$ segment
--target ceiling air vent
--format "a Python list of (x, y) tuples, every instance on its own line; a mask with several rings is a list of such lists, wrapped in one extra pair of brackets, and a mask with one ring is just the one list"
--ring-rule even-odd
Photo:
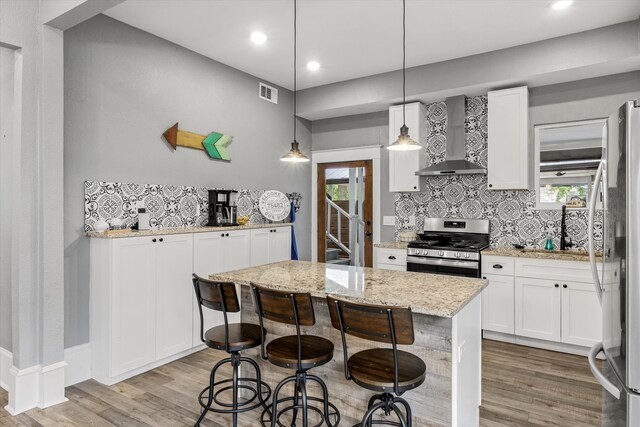
[(272, 87), (260, 82), (259, 85), (259, 98), (277, 104), (278, 102), (278, 89)]

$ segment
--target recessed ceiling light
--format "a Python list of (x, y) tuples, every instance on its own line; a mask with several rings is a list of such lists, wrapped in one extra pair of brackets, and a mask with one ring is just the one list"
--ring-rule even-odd
[(314, 61), (311, 61), (307, 63), (307, 69), (311, 71), (316, 71), (320, 68), (320, 64), (318, 62)]
[(260, 32), (252, 32), (250, 36), (252, 42), (256, 44), (261, 45), (265, 43), (267, 39), (267, 37), (264, 33)]
[(573, 4), (573, 0), (557, 0), (552, 3), (551, 7), (556, 10), (560, 10), (565, 9), (572, 5)]

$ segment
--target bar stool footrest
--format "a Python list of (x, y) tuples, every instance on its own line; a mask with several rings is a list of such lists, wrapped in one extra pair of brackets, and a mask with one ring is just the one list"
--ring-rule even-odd
[[(227, 379), (214, 383), (214, 394), (213, 401), (216, 405), (207, 406), (208, 396), (206, 393), (210, 390), (209, 386), (205, 387), (198, 396), (198, 401), (201, 407), (206, 410), (217, 413), (239, 413), (253, 410), (262, 405), (258, 396), (257, 386), (239, 384), (242, 382), (257, 383), (257, 378), (238, 378), (238, 389), (247, 390), (252, 393), (251, 398), (237, 404), (237, 409), (224, 409), (227, 408), (232, 408), (234, 404), (220, 401), (218, 397), (220, 393), (233, 389), (233, 379)], [(263, 398), (262, 401), (267, 402), (271, 395), (271, 389), (269, 385), (262, 380), (260, 386)], [(217, 390), (218, 387), (225, 384), (230, 384)]]
[[(320, 422), (312, 427), (320, 427), (324, 425), (328, 425), (328, 427), (335, 427), (339, 424), (340, 418), (340, 413), (336, 406), (332, 402), (327, 402), (329, 409), (329, 418), (335, 418), (335, 420), (332, 424), (328, 419), (326, 424), (325, 422), (324, 415), (324, 410), (321, 408), (316, 406), (308, 405), (307, 408), (319, 414), (321, 418)], [(290, 427), (290, 426), (283, 424), (279, 421), (280, 416), (287, 412), (292, 411), (296, 406), (292, 404), (283, 408), (277, 412), (277, 425), (280, 427)], [(265, 419), (265, 415), (267, 414), (271, 415), (271, 409), (264, 409), (260, 419), (262, 427), (267, 427), (271, 426), (271, 417)], [(295, 401), (293, 396), (288, 396), (277, 401), (278, 406), (282, 403)], [(313, 402), (319, 402), (324, 404), (324, 399), (318, 398), (319, 397), (308, 396), (306, 400)], [(298, 404), (297, 409), (302, 409), (302, 404)]]

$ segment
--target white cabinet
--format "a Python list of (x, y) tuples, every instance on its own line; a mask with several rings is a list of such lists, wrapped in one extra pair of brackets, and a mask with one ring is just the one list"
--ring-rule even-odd
[(586, 349), (602, 340), (602, 311), (592, 282), (589, 262), (482, 255), (482, 275), (489, 280), (489, 286), (483, 291), (482, 300), (483, 329), (491, 334), (485, 336), (501, 339), (500, 333), (515, 337), (515, 342), (563, 351), (582, 353), (578, 347)]
[(589, 283), (567, 282), (562, 282), (562, 342), (564, 343), (590, 347), (601, 341), (602, 337), (602, 311), (593, 285)]
[(551, 341), (561, 341), (561, 289), (559, 283), (550, 280), (542, 279), (515, 277), (515, 334), (519, 336), (541, 339)]
[[(115, 376), (144, 365), (155, 360), (156, 318), (156, 284), (157, 266), (154, 254), (156, 246), (150, 239), (124, 238), (114, 240), (112, 249), (113, 263), (109, 269), (113, 279), (110, 283), (103, 284), (108, 292), (105, 304), (110, 303), (112, 315), (105, 313), (108, 317), (96, 321), (92, 314), (91, 325), (106, 328), (100, 334), (108, 334), (110, 328), (108, 322), (111, 318), (112, 336), (105, 337), (110, 345), (112, 357), (107, 370), (109, 376)], [(94, 353), (108, 350), (93, 347)], [(98, 337), (92, 329), (92, 341)], [(95, 293), (93, 287), (91, 291), (93, 297)], [(92, 276), (91, 283), (96, 282)]]
[(514, 321), (514, 278), (510, 276), (488, 274), (483, 277), (489, 281), (489, 285), (482, 291), (482, 329), (486, 330), (509, 334), (515, 334)]
[(406, 262), (406, 249), (380, 248), (376, 248), (375, 251), (376, 254), (375, 259), (375, 268), (392, 270), (399, 271), (407, 271)]
[(190, 277), (193, 266), (193, 239), (191, 234), (178, 235), (137, 237), (110, 239), (91, 239), (90, 303), (92, 356), (92, 376), (100, 382), (111, 384), (136, 373), (148, 365), (191, 348), (192, 344), (192, 300), (193, 290)]
[[(206, 278), (211, 274), (251, 267), (251, 241), (250, 230), (239, 231), (200, 233), (194, 235), (194, 257), (193, 272), (201, 277)], [(192, 297), (193, 305), (193, 332), (192, 343), (194, 347), (201, 344), (201, 336), (199, 311), (194, 292)], [(205, 331), (224, 322), (222, 313), (204, 308), (203, 313)], [(228, 319), (231, 323), (240, 321), (240, 313), (229, 313)], [(236, 288), (239, 296), (240, 289)]]
[(274, 228), (267, 228), (251, 230), (251, 266), (257, 266), (291, 259), (291, 227), (276, 227)]
[(184, 235), (163, 236), (162, 241), (155, 245), (156, 251), (156, 359), (161, 359), (178, 353), (192, 347), (192, 302), (194, 293), (191, 280), (193, 248), (192, 236)]
[(488, 188), (494, 190), (504, 190), (529, 189), (531, 178), (531, 150), (528, 139), (528, 129), (529, 123), (528, 114), (528, 88), (523, 86), (515, 88), (488, 92)]
[(412, 138), (423, 146), (420, 150), (410, 151), (389, 151), (389, 192), (413, 192), (420, 191), (420, 177), (416, 176), (415, 172), (426, 166), (426, 153), (423, 142), (425, 135), (425, 106), (418, 102), (406, 104), (406, 119), (403, 123), (403, 105), (392, 106), (389, 110), (389, 144), (392, 144), (398, 137), (401, 127), (405, 122), (409, 129), (409, 133)]

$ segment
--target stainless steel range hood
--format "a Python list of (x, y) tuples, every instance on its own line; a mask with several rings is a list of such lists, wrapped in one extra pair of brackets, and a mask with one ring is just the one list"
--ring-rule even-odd
[(419, 176), (450, 175), (475, 174), (487, 174), (486, 168), (474, 163), (470, 162), (465, 159), (466, 150), (465, 131), (465, 117), (466, 97), (462, 95), (446, 99), (447, 113), (446, 153), (444, 161), (420, 170), (414, 173)]

